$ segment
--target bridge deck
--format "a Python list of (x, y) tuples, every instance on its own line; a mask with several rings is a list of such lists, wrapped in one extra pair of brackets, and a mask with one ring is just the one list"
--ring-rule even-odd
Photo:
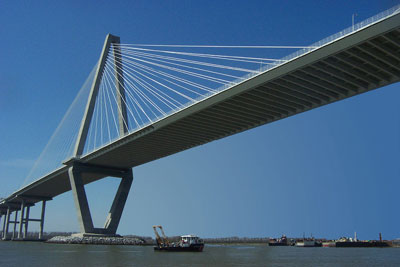
[[(203, 144), (306, 111), (397, 82), (400, 78), (400, 14), (396, 14), (334, 41), (277, 67), (260, 74), (183, 110), (161, 120), (146, 128), (133, 133), (83, 157), (81, 162), (104, 165), (114, 167), (130, 168)], [(18, 195), (27, 195), (53, 197), (70, 190), (67, 167), (63, 167), (19, 190), (0, 203), (0, 209), (6, 207), (6, 202), (19, 202)], [(86, 184), (105, 177), (97, 174), (90, 175), (86, 174), (83, 178)]]

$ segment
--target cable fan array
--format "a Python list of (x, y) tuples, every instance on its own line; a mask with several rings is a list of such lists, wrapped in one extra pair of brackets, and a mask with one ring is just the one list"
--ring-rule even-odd
[[(170, 50), (143, 48), (147, 45), (113, 44), (109, 51), (103, 72), (95, 107), (84, 152), (86, 154), (91, 152), (120, 137), (118, 122), (118, 117), (122, 112), (117, 104), (117, 100), (121, 97), (118, 86), (124, 89), (125, 97), (121, 99), (126, 106), (127, 117), (123, 122), (129, 132), (138, 130), (188, 106), (198, 102), (207, 97), (211, 96), (263, 71), (266, 67), (275, 66), (285, 62), (285, 60), (267, 58), (258, 56), (224, 55), (206, 52), (196, 53), (181, 50), (195, 48), (206, 50), (212, 48), (244, 49), (255, 48), (288, 48), (293, 49), (302, 47), (254, 46), (249, 47), (239, 46), (169, 46)], [(121, 64), (115, 64), (116, 57)]]
[[(150, 45), (112, 44), (107, 55), (99, 87), (84, 149), (83, 156), (96, 150), (120, 138), (119, 127), (119, 118), (123, 112), (118, 104), (119, 99), (126, 108), (126, 117), (123, 121), (124, 126), (130, 132), (136, 131), (217, 93), (228, 89), (232, 86), (242, 81), (287, 61), (287, 59), (274, 59), (270, 57), (264, 57), (265, 49), (274, 49), (275, 58), (285, 55), (277, 52), (277, 48), (287, 55), (287, 49), (293, 49), (302, 48), (310, 51), (316, 47), (280, 46), (204, 46), (182, 45)], [(97, 63), (84, 84), (24, 182), (23, 186), (63, 166), (62, 162), (72, 157), (82, 119), (98, 65)], [(125, 96), (123, 98), (118, 88), (122, 88)], [(215, 53), (215, 49), (223, 49), (224, 52)]]
[(43, 150), (35, 162), (32, 168), (23, 183), (22, 186), (26, 185), (33, 181), (61, 167), (63, 161), (73, 156), (73, 151), (86, 105), (92, 85), (97, 67), (97, 63), (90, 73), (70, 106), (56, 129)]

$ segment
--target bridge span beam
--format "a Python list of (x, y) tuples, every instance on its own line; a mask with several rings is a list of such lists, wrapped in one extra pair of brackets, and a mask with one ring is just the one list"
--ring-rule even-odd
[[(80, 235), (102, 235), (111, 236), (115, 235), (121, 218), (122, 214), (131, 186), (133, 179), (132, 169), (122, 169), (110, 168), (105, 166), (101, 166), (85, 164), (75, 161), (67, 163), (71, 164), (68, 171), (70, 182), (79, 222), (81, 232)], [(84, 174), (101, 174), (109, 176), (121, 178), (120, 184), (107, 217), (103, 228), (95, 228), (93, 223), (84, 186)]]

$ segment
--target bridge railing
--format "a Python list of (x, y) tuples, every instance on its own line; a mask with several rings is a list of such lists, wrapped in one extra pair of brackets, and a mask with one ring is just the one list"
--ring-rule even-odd
[[(312, 44), (309, 47), (298, 50), (284, 57), (273, 63), (263, 66), (259, 69), (242, 77), (232, 81), (216, 89), (217, 93), (224, 91), (239, 83), (252, 78), (262, 73), (277, 67), (290, 61), (294, 59), (302, 56), (313, 51), (322, 47), (328, 44), (371, 25), (394, 15), (400, 13), (400, 4), (389, 9), (375, 15), (367, 19), (353, 25), (341, 31)], [(177, 109), (172, 110), (166, 114), (168, 116), (176, 112), (214, 95), (215, 93), (209, 92), (197, 98), (195, 102), (189, 102)], [(160, 117), (156, 119), (161, 119), (167, 116), (165, 116)]]
[[(378, 22), (394, 15), (400, 13), (400, 4), (391, 8), (360, 22), (349, 27), (339, 32), (325, 38), (321, 40), (310, 45), (310, 48), (301, 49), (281, 59), (283, 60), (288, 61), (301, 56), (321, 47), (342, 38), (346, 36), (362, 29)], [(273, 67), (267, 66), (264, 71), (269, 69)]]
[[(252, 78), (262, 73), (277, 67), (290, 61), (294, 59), (302, 56), (330, 43), (335, 41), (380, 21), (397, 14), (400, 13), (400, 4), (389, 9), (375, 15), (367, 19), (353, 25), (341, 31), (312, 44), (309, 47), (298, 50), (280, 59), (276, 62), (263, 66), (259, 69), (242, 77), (232, 81), (216, 89), (217, 93), (224, 91), (239, 83)], [(195, 102), (189, 102), (177, 109), (171, 110), (168, 112), (166, 116), (161, 116), (156, 119), (158, 120), (164, 118), (167, 116), (177, 112), (200, 101), (212, 96), (215, 95), (215, 92), (209, 92), (197, 98)]]
[[(286, 63), (287, 62), (311, 52), (319, 48), (353, 33), (387, 18), (400, 13), (400, 4), (389, 9), (375, 15), (358, 23), (351, 26), (341, 31), (312, 44), (307, 48), (300, 49), (280, 59), (280, 61), (264, 66), (259, 69), (259, 72), (264, 72)], [(256, 72), (248, 74), (243, 77), (232, 82), (234, 84), (236, 84), (260, 74)], [(230, 83), (219, 88), (218, 91), (222, 91), (227, 89), (231, 87)]]

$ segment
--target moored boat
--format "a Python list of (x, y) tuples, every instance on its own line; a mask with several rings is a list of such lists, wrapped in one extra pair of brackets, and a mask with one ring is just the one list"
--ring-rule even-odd
[(371, 241), (339, 241), (337, 242), (336, 243), (336, 247), (387, 247), (389, 246), (387, 242)]
[(335, 242), (336, 247), (387, 247), (390, 245), (386, 242), (382, 241), (381, 234), (380, 236), (380, 240), (378, 241), (358, 240), (357, 237), (357, 236), (355, 232), (355, 237), (353, 238), (342, 237)]
[(276, 239), (270, 239), (268, 244), (270, 245), (268, 246), (288, 246), (289, 244), (286, 236), (284, 235), (281, 236), (283, 237)]
[(326, 242), (322, 242), (322, 247), (335, 247), (336, 246), (336, 242), (334, 241), (328, 241)]
[(159, 251), (174, 251), (179, 252), (177, 251), (196, 252), (202, 252), (204, 247), (204, 242), (198, 237), (194, 235), (182, 235), (180, 241), (176, 243), (171, 243), (167, 245), (159, 246), (154, 247), (154, 250)]
[(321, 243), (316, 241), (314, 238), (308, 238), (306, 239), (300, 240), (295, 243), (295, 246), (298, 247), (321, 247)]
[[(180, 242), (170, 242), (166, 236), (161, 226), (153, 226), (156, 237), (157, 246), (153, 247), (155, 251), (181, 252), (202, 252), (204, 248), (204, 243), (202, 239), (195, 235), (183, 235), (179, 241)], [(159, 228), (161, 232), (163, 237), (161, 238), (156, 229)]]

